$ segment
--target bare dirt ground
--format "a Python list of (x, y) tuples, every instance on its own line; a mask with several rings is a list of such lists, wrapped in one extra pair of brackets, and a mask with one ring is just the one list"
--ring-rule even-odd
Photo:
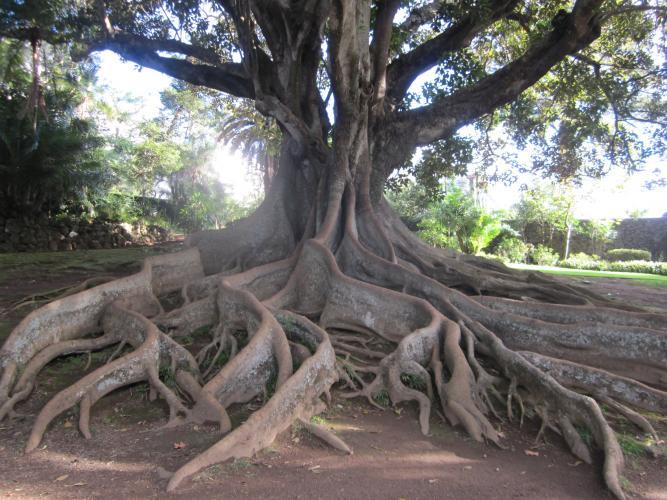
[[(355, 450), (351, 457), (332, 450), (296, 427), (283, 433), (272, 446), (255, 457), (214, 466), (197, 475), (172, 496), (181, 498), (388, 499), (452, 498), (611, 499), (611, 495), (604, 489), (599, 463), (591, 466), (579, 462), (567, 451), (560, 437), (548, 433), (546, 443), (534, 444), (538, 422), (527, 421), (520, 430), (517, 423), (497, 422), (505, 435), (505, 450), (475, 442), (434, 415), (430, 436), (420, 434), (414, 405), (403, 405), (381, 411), (360, 400), (346, 400), (334, 393), (334, 402), (319, 422), (332, 427)], [(147, 402), (147, 386), (141, 384), (112, 394), (95, 405), (91, 418), (92, 440), (87, 441), (77, 432), (75, 412), (67, 412), (54, 421), (39, 449), (27, 456), (22, 451), (37, 411), (52, 395), (105, 361), (108, 351), (92, 355), (91, 366), (86, 369), (87, 355), (75, 355), (52, 362), (40, 376), (34, 394), (19, 410), (27, 415), (23, 420), (0, 423), (0, 498), (163, 498), (169, 473), (220, 438), (213, 427), (189, 426), (173, 429), (160, 429), (166, 421), (166, 405)], [(7, 312), (9, 305), (25, 295), (75, 284), (97, 274), (125, 275), (138, 269), (138, 263), (128, 261), (96, 271), (88, 266), (62, 266), (55, 270), (48, 267), (22, 266), (0, 269), (0, 344), (27, 311)], [(667, 499), (667, 458), (650, 459), (641, 452), (628, 447), (624, 485), (633, 498)], [(667, 311), (667, 289), (633, 285), (624, 280), (575, 279), (580, 284), (627, 302)], [(251, 410), (247, 405), (232, 408), (232, 420), (243, 421)], [(656, 424), (662, 434), (667, 434), (667, 420)], [(624, 425), (623, 433), (636, 434), (636, 430)]]

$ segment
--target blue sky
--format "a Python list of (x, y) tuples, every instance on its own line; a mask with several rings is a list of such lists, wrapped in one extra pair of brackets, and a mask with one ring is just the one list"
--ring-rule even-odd
[[(616, 169), (602, 179), (586, 179), (577, 193), (578, 198), (575, 216), (588, 219), (621, 218), (634, 211), (642, 211), (646, 217), (658, 217), (667, 212), (667, 187), (657, 188), (649, 191), (645, 186), (646, 182), (656, 177), (655, 170), (663, 177), (667, 178), (667, 163), (656, 160), (646, 165), (645, 171), (628, 175), (623, 169)], [(135, 106), (135, 118), (141, 119), (155, 116), (160, 108), (159, 92), (168, 87), (172, 78), (147, 68), (139, 69), (137, 65), (127, 62), (122, 62), (118, 56), (110, 52), (104, 52), (97, 55), (99, 63), (98, 82), (108, 87), (111, 92), (117, 95), (129, 95), (139, 100)], [(211, 166), (221, 180), (229, 185), (237, 199), (241, 200), (249, 197), (257, 187), (253, 185), (254, 180), (247, 176), (245, 165), (241, 168), (242, 159), (221, 147), (214, 157)], [(540, 180), (530, 175), (521, 175), (516, 182), (509, 186), (500, 184), (493, 184), (484, 198), (485, 206), (490, 209), (508, 208), (520, 198), (520, 185), (531, 185)]]

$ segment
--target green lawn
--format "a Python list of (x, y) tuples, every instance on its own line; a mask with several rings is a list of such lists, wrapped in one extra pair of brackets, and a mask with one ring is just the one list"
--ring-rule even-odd
[(141, 263), (146, 257), (167, 251), (175, 251), (178, 246), (134, 246), (128, 248), (118, 249), (81, 250), (66, 252), (4, 253), (0, 253), (0, 281), (25, 272), (41, 271), (45, 273), (55, 273), (73, 271), (100, 272), (110, 272), (124, 267), (132, 269), (139, 270)]
[(644, 285), (667, 288), (667, 276), (639, 273), (583, 270), (564, 268), (549, 266), (542, 266), (523, 264), (509, 264), (509, 267), (517, 269), (538, 271), (550, 274), (586, 278), (612, 278), (629, 279)]

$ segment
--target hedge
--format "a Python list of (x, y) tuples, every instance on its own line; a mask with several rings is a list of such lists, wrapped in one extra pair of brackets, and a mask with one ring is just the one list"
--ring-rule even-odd
[(612, 262), (625, 261), (651, 261), (651, 254), (649, 251), (641, 249), (628, 249), (620, 248), (618, 249), (614, 249), (607, 251), (606, 256), (608, 261)]
[(659, 262), (644, 260), (622, 261), (610, 262), (582, 253), (572, 255), (572, 256), (566, 260), (560, 261), (558, 265), (562, 267), (575, 269), (607, 271), (641, 273), (663, 275), (667, 276), (667, 262)]

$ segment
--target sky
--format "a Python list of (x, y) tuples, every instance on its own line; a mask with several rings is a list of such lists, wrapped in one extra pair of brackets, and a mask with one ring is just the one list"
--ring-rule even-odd
[[(667, 212), (667, 187), (647, 189), (645, 183), (656, 176), (654, 171), (658, 171), (667, 179), (667, 163), (656, 160), (647, 164), (644, 171), (628, 175), (623, 169), (616, 169), (601, 179), (585, 179), (577, 193), (576, 217), (585, 219), (622, 218), (633, 212), (640, 213), (645, 217), (659, 217)], [(106, 51), (96, 55), (99, 64), (98, 83), (107, 86), (115, 95), (129, 95), (136, 99), (133, 109), (137, 119), (146, 119), (157, 115), (160, 109), (160, 92), (168, 87), (173, 79), (151, 69), (140, 68), (134, 63), (124, 62), (116, 54)], [(220, 181), (228, 185), (233, 197), (239, 201), (248, 200), (258, 191), (256, 180), (247, 175), (247, 168), (243, 159), (221, 145), (212, 157), (210, 167)], [(530, 175), (521, 175), (513, 185), (493, 184), (483, 198), (486, 209), (509, 209), (520, 197), (521, 185), (529, 186), (540, 180)]]

